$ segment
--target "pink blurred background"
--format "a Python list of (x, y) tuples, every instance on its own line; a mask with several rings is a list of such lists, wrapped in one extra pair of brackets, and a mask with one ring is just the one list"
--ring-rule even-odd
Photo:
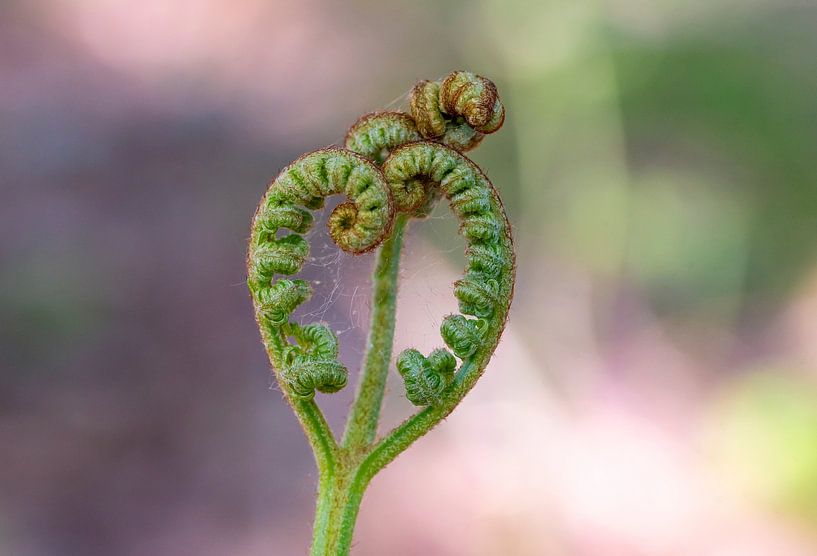
[[(817, 5), (798, 1), (480, 0), (474, 2), (164, 1), (7, 1), (0, 6), (0, 488), (0, 555), (302, 555), (309, 543), (316, 476), (310, 450), (273, 380), (257, 333), (245, 284), (244, 253), (251, 215), (270, 178), (303, 152), (338, 142), (360, 113), (405, 106), (405, 94), (415, 81), (466, 68), (494, 79), (509, 111), (505, 127), (472, 154), (502, 192), (518, 247), (518, 283), (509, 327), (485, 377), (450, 418), (375, 478), (362, 507), (353, 550), (354, 555), (809, 556), (817, 551)], [(444, 206), (427, 221), (411, 226), (403, 265), (396, 349), (439, 347), (438, 322), (455, 307), (450, 285), (462, 268), (462, 244)], [(305, 276), (322, 283), (303, 315), (324, 320), (340, 333), (343, 360), (354, 370), (359, 365), (368, 325), (371, 257), (340, 256), (317, 225)], [(398, 380), (391, 380), (383, 426), (394, 426), (412, 411)], [(354, 388), (319, 399), (333, 427), (340, 428)]]

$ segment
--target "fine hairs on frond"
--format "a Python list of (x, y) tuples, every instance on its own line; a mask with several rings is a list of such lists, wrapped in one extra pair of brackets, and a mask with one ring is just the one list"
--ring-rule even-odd
[[(300, 398), (312, 397), (306, 390), (337, 391), (346, 384), (338, 377), (347, 371), (340, 363), (331, 367), (325, 359), (317, 359), (297, 346), (289, 346), (287, 338), (294, 325), (288, 321), (292, 312), (311, 296), (311, 286), (302, 280), (275, 279), (276, 274), (291, 275), (300, 271), (309, 252), (308, 242), (301, 236), (311, 228), (312, 218), (304, 209), (322, 207), (324, 198), (333, 194), (345, 194), (350, 200), (337, 206), (330, 216), (328, 223), (330, 236), (342, 250), (353, 253), (367, 252), (377, 246), (389, 232), (394, 217), (391, 197), (381, 171), (370, 161), (348, 150), (328, 148), (305, 155), (284, 169), (270, 186), (255, 215), (248, 254), (248, 284), (253, 297), (257, 320), (274, 366), (282, 373), (280, 382), (285, 391)], [(279, 229), (288, 229), (294, 233), (276, 238)]]
[[(328, 147), (304, 155), (283, 169), (269, 186), (253, 218), (247, 257), (248, 283), (261, 336), (282, 393), (295, 411), (313, 450), (320, 475), (312, 555), (348, 555), (360, 500), (372, 476), (452, 412), (482, 375), (503, 333), (514, 291), (515, 263), (511, 229), (499, 194), (480, 168), (464, 154), (502, 126), (506, 111), (493, 81), (467, 71), (455, 71), (436, 81), (421, 80), (408, 93), (409, 114), (388, 109), (364, 115), (349, 128), (342, 147)], [(338, 290), (337, 276), (329, 294), (320, 308), (293, 321), (293, 312), (313, 295), (312, 283), (295, 276), (307, 265), (325, 268), (338, 267), (337, 259), (310, 259), (310, 244), (304, 236), (314, 225), (313, 211), (323, 208), (326, 198), (335, 195), (346, 196), (327, 216), (328, 235), (343, 253), (357, 255), (379, 249), (372, 279), (372, 324), (356, 393), (341, 442), (335, 438), (315, 400), (316, 392), (331, 394), (347, 386), (350, 371), (338, 360), (338, 332), (322, 321)], [(409, 222), (425, 219), (443, 197), (457, 221), (459, 234), (465, 241), (465, 270), (452, 287), (460, 313), (447, 315), (438, 326), (443, 346), (426, 355), (411, 347), (392, 360), (399, 262), (404, 230)], [(393, 361), (404, 383), (406, 399), (421, 409), (383, 437), (376, 438), (387, 375)]]
[[(289, 363), (282, 358), (282, 349), (289, 349), (286, 334), (291, 313), (312, 295), (312, 289), (304, 280), (275, 280), (275, 274), (292, 275), (300, 271), (309, 253), (309, 246), (303, 235), (313, 226), (311, 211), (322, 207), (326, 196), (345, 193), (349, 200), (336, 206), (328, 218), (329, 235), (342, 250), (354, 254), (373, 250), (389, 234), (396, 211), (416, 217), (424, 217), (443, 194), (460, 222), (460, 232), (466, 240), (469, 268), (454, 290), (464, 314), (489, 319), (511, 289), (501, 280), (514, 268), (509, 228), (494, 188), (474, 163), (460, 153), (475, 147), (486, 134), (496, 132), (504, 121), (505, 110), (493, 82), (469, 72), (457, 71), (438, 81), (420, 81), (409, 92), (411, 114), (384, 111), (364, 115), (347, 131), (344, 148), (325, 148), (303, 156), (282, 170), (270, 186), (255, 215), (248, 255), (249, 284), (256, 307), (256, 316), (274, 365), (292, 376), (291, 361), (300, 361), (297, 369), (315, 369), (300, 359), (308, 354), (291, 354)], [(443, 323), (443, 337), (457, 355), (468, 352), (461, 346), (466, 336), (472, 343), (497, 341), (495, 327), (463, 323), (450, 315)], [(309, 381), (282, 380), (284, 386), (298, 384), (320, 390), (321, 382), (314, 371)], [(338, 385), (337, 374), (331, 374), (333, 387)], [(293, 232), (277, 238), (280, 230)]]

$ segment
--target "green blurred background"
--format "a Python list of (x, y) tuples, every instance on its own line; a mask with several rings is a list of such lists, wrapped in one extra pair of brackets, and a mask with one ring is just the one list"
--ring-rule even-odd
[[(272, 379), (253, 321), (243, 266), (249, 220), (270, 178), (301, 153), (339, 142), (358, 115), (377, 109), (403, 107), (412, 83), (464, 68), (494, 79), (507, 108), (506, 125), (472, 154), (501, 192), (514, 229), (519, 275), (509, 329), (484, 379), (451, 418), (376, 478), (362, 507), (354, 555), (793, 556), (817, 554), (817, 4), (810, 1), (603, 1), (347, 2), (243, 0), (10, 1), (0, 5), (0, 488), (0, 553), (12, 555), (284, 555), (304, 553), (310, 534), (315, 472), (306, 443)], [(462, 246), (445, 206), (411, 229), (401, 281), (397, 347), (435, 348), (440, 317), (454, 307), (450, 284), (460, 270)], [(341, 331), (342, 359), (355, 370), (365, 342), (371, 258), (338, 256), (319, 225), (306, 276), (323, 282), (307, 311)], [(395, 380), (386, 398), (386, 426), (398, 423), (411, 409)], [(353, 389), (319, 399), (334, 427), (340, 426)]]

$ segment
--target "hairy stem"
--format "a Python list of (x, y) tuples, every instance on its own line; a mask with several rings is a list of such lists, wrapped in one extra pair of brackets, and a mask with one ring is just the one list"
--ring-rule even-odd
[(409, 418), (399, 425), (369, 451), (360, 466), (361, 477), (367, 482), (401, 453), (433, 428), (443, 419), (450, 414), (459, 403), (478, 377), (477, 369), (471, 360), (463, 365), (455, 380), (450, 396), (441, 405), (426, 407)]
[(360, 471), (359, 463), (348, 461), (341, 463), (335, 473), (326, 476), (322, 474), (320, 479), (316, 516), (310, 556), (347, 556), (350, 551), (356, 519), (368, 480)]
[(336, 538), (336, 551), (331, 553), (332, 555), (343, 556), (348, 556), (351, 547), (355, 525), (359, 510), (365, 490), (371, 477), (367, 477), (362, 474), (360, 467), (356, 467), (354, 471), (351, 475), (351, 480), (348, 485), (348, 490), (345, 496), (345, 503), (342, 509), (339, 521), (338, 534)]
[(469, 359), (461, 368), (445, 402), (438, 406), (427, 407), (410, 417), (374, 446), (368, 445), (355, 452), (342, 447), (332, 452), (338, 454), (335, 465), (325, 471), (321, 471), (311, 556), (344, 556), (349, 554), (356, 520), (365, 490), (372, 478), (400, 454), (452, 412), (479, 377), (479, 366)]
[(407, 215), (401, 214), (396, 217), (392, 234), (381, 246), (376, 267), (373, 276), (373, 298), (371, 323), (364, 365), (354, 404), (351, 408), (342, 444), (352, 452), (359, 451), (369, 445), (375, 439), (393, 346), (398, 274), (403, 233), (408, 219)]
[(336, 487), (335, 475), (336, 471), (334, 467), (329, 469), (319, 470), (318, 494), (316, 502), (315, 518), (313, 528), (313, 538), (311, 554), (316, 555), (322, 554), (321, 547), (326, 547), (329, 540), (330, 530), (334, 521), (332, 507), (333, 494)]
[(306, 436), (313, 450), (319, 473), (332, 472), (336, 465), (337, 444), (333, 434), (320, 409), (314, 400), (293, 400), (292, 406), (304, 430)]
[[(349, 129), (344, 148), (331, 147), (308, 153), (284, 168), (269, 186), (253, 218), (247, 257), (249, 288), (261, 334), (281, 390), (295, 412), (313, 449), (319, 477), (311, 555), (316, 556), (348, 556), (363, 492), (375, 474), (453, 411), (483, 372), (501, 336), (513, 293), (515, 262), (510, 228), (500, 197), (480, 168), (460, 153), (476, 147), (484, 136), (500, 129), (506, 112), (492, 81), (468, 72), (454, 71), (441, 81), (421, 81), (411, 90), (411, 113), (379, 112), (363, 116)], [(400, 255), (404, 230), (409, 219), (426, 217), (441, 195), (447, 199), (466, 243), (466, 269), (453, 286), (460, 314), (446, 315), (439, 327), (446, 348), (437, 348), (426, 356), (413, 347), (403, 351), (395, 361), (409, 401), (423, 408), (380, 440), (375, 440), (392, 356)], [(317, 392), (328, 394), (341, 390), (348, 383), (348, 371), (338, 358), (338, 336), (325, 324), (292, 322), (292, 313), (312, 296), (313, 289), (307, 280), (289, 277), (298, 273), (310, 256), (306, 235), (315, 220), (309, 211), (321, 208), (326, 197), (337, 194), (348, 197), (329, 215), (328, 228), (334, 243), (351, 254), (361, 254), (381, 245), (374, 273), (371, 327), (357, 391), (340, 446), (314, 399)]]
[[(332, 473), (336, 464), (338, 447), (334, 436), (320, 408), (314, 400), (305, 400), (286, 395), (288, 400), (302, 427), (312, 449), (318, 470), (321, 476)], [(268, 348), (268, 354), (276, 369), (280, 369), (282, 365), (280, 355), (280, 347), (285, 340), (279, 334), (265, 337)]]
[(335, 499), (334, 493), (338, 486), (337, 476), (343, 471), (339, 461), (340, 450), (333, 434), (322, 412), (314, 400), (302, 400), (294, 399), (291, 403), (313, 451), (319, 475), (318, 494), (316, 505), (313, 532), (313, 554), (332, 554), (332, 552), (314, 552), (315, 547), (320, 547), (331, 541), (330, 537), (334, 526), (337, 522), (336, 509), (332, 506)]

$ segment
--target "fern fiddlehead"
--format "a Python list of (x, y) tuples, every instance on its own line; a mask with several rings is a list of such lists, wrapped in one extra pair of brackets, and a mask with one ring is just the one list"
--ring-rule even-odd
[[(248, 283), (263, 341), (282, 390), (295, 411), (313, 447), (320, 475), (312, 554), (348, 554), (354, 524), (363, 492), (374, 474), (452, 411), (484, 371), (504, 328), (513, 292), (515, 269), (510, 228), (500, 198), (481, 170), (462, 153), (476, 147), (485, 136), (500, 129), (506, 111), (491, 80), (460, 70), (439, 81), (420, 81), (410, 92), (411, 113), (378, 112), (362, 116), (348, 131), (344, 148), (326, 148), (307, 154), (285, 168), (270, 185), (253, 220), (248, 256)], [(397, 372), (403, 377), (407, 399), (422, 409), (380, 440), (375, 439), (383, 395), (392, 352), (398, 269), (403, 230), (410, 220), (427, 216), (440, 198), (446, 198), (466, 242), (467, 269), (453, 287), (461, 313), (445, 317), (439, 330), (447, 348), (434, 349), (427, 357), (412, 348), (403, 351), (396, 359)], [(314, 399), (315, 392), (333, 393), (348, 383), (348, 371), (338, 360), (337, 336), (321, 322), (302, 325), (289, 321), (294, 310), (311, 296), (311, 287), (303, 280), (277, 277), (296, 275), (309, 255), (309, 246), (303, 236), (313, 225), (311, 210), (322, 208), (325, 197), (342, 193), (349, 199), (337, 206), (328, 219), (329, 235), (346, 252), (357, 255), (381, 246), (374, 274), (372, 323), (364, 365), (341, 445), (337, 443)]]
[[(390, 194), (381, 172), (369, 161), (348, 151), (339, 149), (324, 149), (306, 155), (283, 170), (270, 186), (255, 215), (248, 254), (248, 282), (255, 306), (257, 319), (274, 366), (283, 373), (281, 383), (289, 393), (301, 398), (312, 398), (304, 391), (311, 385), (312, 391), (336, 391), (345, 385), (346, 369), (334, 361), (337, 354), (337, 340), (327, 327), (300, 327), (288, 321), (291, 313), (311, 296), (311, 287), (303, 280), (275, 279), (276, 275), (293, 275), (301, 269), (309, 252), (309, 245), (302, 235), (311, 228), (313, 219), (307, 208), (318, 209), (328, 195), (344, 193), (350, 200), (337, 206), (330, 216), (328, 223), (330, 236), (341, 249), (353, 253), (361, 253), (376, 247), (388, 233), (393, 219), (393, 209)], [(286, 337), (297, 331), (296, 337), (307, 338), (306, 331), (317, 331), (324, 345), (335, 345), (334, 350), (323, 350), (319, 359), (313, 352), (298, 345), (290, 345)], [(277, 237), (280, 230), (291, 230), (289, 234)]]
[[(440, 326), (444, 342), (464, 361), (474, 361), (479, 373), (487, 362), (503, 330), (513, 291), (514, 271), (514, 256), (509, 225), (496, 190), (473, 162), (454, 150), (438, 143), (418, 142), (397, 148), (385, 162), (383, 172), (390, 187), (398, 210), (412, 210), (412, 201), (404, 201), (405, 184), (419, 180), (428, 185), (426, 195), (434, 195), (434, 190), (439, 189), (449, 202), (450, 208), (460, 222), (460, 232), (467, 241), (466, 253), (468, 264), (465, 275), (454, 283), (454, 295), (458, 299), (461, 315), (448, 315)], [(482, 349), (482, 357), (473, 358), (486, 344), (490, 350)], [(436, 405), (430, 402), (417, 405)], [(469, 320), (464, 314), (475, 318)]]

